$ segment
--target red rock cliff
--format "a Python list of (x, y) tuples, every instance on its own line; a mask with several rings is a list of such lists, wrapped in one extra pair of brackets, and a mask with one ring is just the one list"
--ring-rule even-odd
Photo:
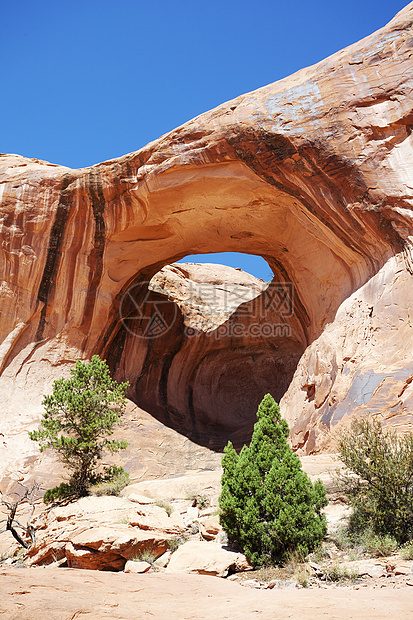
[[(74, 170), (12, 155), (0, 157), (0, 234), (1, 238), (0, 345), (3, 451), (3, 463), (33, 449), (24, 432), (39, 421), (41, 396), (73, 361), (97, 353), (117, 362), (117, 376), (141, 382), (124, 347), (132, 345), (119, 314), (123, 298), (132, 286), (145, 299), (147, 281), (163, 267), (191, 253), (238, 251), (264, 256), (274, 270), (274, 282), (293, 286), (294, 302), (290, 344), (275, 340), (265, 345), (266, 353), (276, 348), (277, 380), (284, 390), (299, 356), (305, 350), (283, 402), (283, 410), (292, 425), (292, 443), (308, 451), (328, 447), (331, 428), (353, 412), (380, 411), (404, 427), (411, 425), (413, 404), (411, 394), (413, 332), (410, 313), (412, 297), (413, 115), (413, 2), (380, 31), (321, 62), (280, 81), (240, 97), (198, 117), (135, 153), (85, 169)], [(180, 421), (182, 432), (195, 427), (194, 438), (205, 432), (221, 405), (207, 396), (202, 405), (203, 425), (198, 424), (187, 373), (181, 376), (185, 385), (177, 399), (168, 370), (180, 366), (172, 358), (181, 351), (175, 340), (156, 353), (164, 363), (160, 381), (144, 392), (156, 411)], [(221, 369), (218, 353), (215, 362), (203, 376), (206, 392)], [(202, 358), (183, 357), (180, 368), (191, 367), (191, 381), (195, 381)], [(147, 354), (146, 346), (134, 351), (137, 367)], [(241, 373), (240, 391), (248, 392), (248, 377)], [(217, 392), (222, 399), (228, 398), (224, 391)]]

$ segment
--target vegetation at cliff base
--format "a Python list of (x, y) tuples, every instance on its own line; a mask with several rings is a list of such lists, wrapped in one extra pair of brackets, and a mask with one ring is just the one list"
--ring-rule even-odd
[(287, 442), (289, 431), (287, 422), (281, 418), (279, 406), (268, 393), (260, 404), (250, 446), (244, 446), (238, 456), (230, 441), (225, 449), (223, 459), (222, 491), (219, 500), (220, 512), (220, 522), (231, 542), (237, 542), (251, 563), (256, 567), (267, 564), (282, 563), (293, 551), (306, 555), (319, 546), (326, 533), (326, 518), (320, 511), (327, 503), (325, 488), (319, 480), (313, 484), (306, 473), (302, 471), (301, 462)]
[(339, 457), (347, 469), (336, 477), (336, 483), (346, 495), (352, 508), (350, 519), (350, 531), (357, 533), (368, 529), (375, 535), (390, 535), (400, 544), (412, 539), (413, 535), (413, 433), (408, 433), (400, 437), (392, 430), (385, 430), (377, 419), (359, 419), (352, 422), (350, 428), (340, 434), (338, 444)]
[(111, 378), (109, 369), (106, 362), (95, 355), (89, 363), (77, 361), (69, 379), (60, 379), (54, 382), (52, 395), (45, 395), (42, 404), (45, 410), (39, 430), (29, 432), (30, 439), (39, 442), (41, 452), (50, 448), (56, 452), (58, 457), (71, 472), (70, 481), (46, 492), (44, 502), (69, 496), (80, 497), (88, 494), (88, 489), (92, 484), (107, 483), (116, 478), (125, 478), (123, 468), (110, 466), (98, 472), (97, 467), (105, 452), (115, 453), (127, 447), (126, 441), (117, 441), (110, 439), (115, 426), (120, 424), (126, 405), (125, 395), (128, 388), (128, 382), (119, 384)]

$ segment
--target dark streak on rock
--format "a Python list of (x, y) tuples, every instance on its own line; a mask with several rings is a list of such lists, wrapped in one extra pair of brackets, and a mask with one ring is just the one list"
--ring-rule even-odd
[(46, 317), (51, 289), (55, 282), (58, 265), (61, 252), (60, 248), (69, 214), (72, 203), (73, 190), (68, 189), (75, 177), (67, 173), (63, 178), (60, 193), (60, 199), (56, 211), (55, 219), (52, 227), (49, 242), (46, 261), (37, 297), (39, 301), (44, 303), (40, 316), (38, 327), (36, 332), (35, 341), (38, 342), (43, 339), (46, 322)]
[[(233, 128), (232, 133), (226, 137), (228, 145), (233, 148), (234, 155), (243, 162), (270, 185), (300, 201), (304, 208), (329, 229), (350, 249), (361, 256), (366, 257), (366, 246), (358, 243), (354, 235), (354, 228), (364, 236), (359, 222), (347, 212), (347, 204), (353, 202), (370, 202), (367, 187), (362, 176), (352, 162), (329, 152), (324, 144), (307, 142), (296, 149), (287, 137), (261, 130)], [(337, 205), (339, 211), (329, 213), (322, 204), (317, 204), (300, 188), (286, 178), (285, 160), (290, 159), (295, 154), (299, 155), (312, 168), (311, 185), (324, 187)], [(386, 240), (400, 248), (404, 246), (388, 222), (378, 214), (370, 215), (375, 221), (375, 228), (383, 233)], [(340, 215), (340, 211), (346, 214), (347, 219), (350, 215), (351, 227)], [(296, 176), (302, 176), (298, 168)], [(341, 167), (341, 173), (336, 173)]]
[(95, 305), (97, 290), (101, 279), (103, 267), (103, 257), (105, 246), (105, 223), (104, 219), (105, 201), (99, 173), (93, 170), (86, 179), (86, 187), (90, 196), (93, 215), (95, 223), (94, 246), (88, 257), (89, 274), (88, 289), (85, 305), (85, 311), (80, 329), (85, 333), (89, 331)]

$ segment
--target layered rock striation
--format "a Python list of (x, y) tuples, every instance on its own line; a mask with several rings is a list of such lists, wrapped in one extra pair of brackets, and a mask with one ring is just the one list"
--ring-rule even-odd
[[(111, 360), (118, 378), (131, 380), (131, 395), (162, 419), (201, 443), (212, 428), (212, 447), (219, 447), (231, 434), (236, 435), (236, 406), (226, 419), (227, 404), (236, 389), (239, 393), (240, 426), (239, 441), (243, 441), (255, 414), (249, 390), (267, 363), (282, 396), (298, 366), (283, 402), (283, 411), (293, 426), (292, 443), (306, 452), (327, 448), (332, 427), (354, 412), (380, 411), (395, 424), (410, 427), (412, 418), (410, 353), (413, 337), (410, 313), (412, 287), (413, 125), (413, 2), (383, 29), (321, 62), (280, 81), (237, 98), (198, 117), (134, 153), (78, 171), (14, 155), (0, 156), (0, 271), (0, 384), (4, 463), (30, 451), (26, 430), (39, 422), (41, 395), (50, 389), (53, 379), (66, 373), (77, 358), (87, 359), (96, 353)], [(208, 318), (195, 335), (197, 346), (183, 341), (177, 326), (185, 323), (179, 304), (164, 303), (149, 331), (160, 330), (178, 310), (173, 330), (140, 346), (127, 330), (128, 316), (143, 321), (148, 304), (166, 298), (147, 284), (163, 267), (190, 254), (224, 251), (243, 252), (263, 256), (274, 271), (273, 289), (290, 303), (290, 338), (268, 336), (255, 363), (254, 344), (228, 339), (223, 359), (212, 346)]]

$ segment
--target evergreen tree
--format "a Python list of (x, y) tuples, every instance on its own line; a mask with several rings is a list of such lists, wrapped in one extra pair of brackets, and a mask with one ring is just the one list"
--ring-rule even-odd
[(250, 446), (244, 446), (238, 456), (230, 441), (224, 450), (223, 460), (222, 490), (219, 500), (221, 524), (232, 542), (237, 542), (253, 566), (281, 562), (290, 551), (297, 550), (305, 555), (318, 546), (326, 533), (326, 519), (320, 510), (327, 504), (325, 488), (319, 480), (313, 485), (308, 476), (302, 469), (300, 460), (290, 447), (287, 441), (289, 430), (287, 422), (281, 418), (279, 406), (268, 393), (259, 407)]
[(125, 448), (129, 445), (124, 441), (114, 441), (108, 438), (113, 434), (113, 427), (120, 423), (126, 406), (125, 396), (129, 383), (119, 384), (111, 378), (107, 362), (94, 355), (90, 363), (77, 361), (69, 379), (59, 379), (53, 383), (53, 394), (44, 396), (42, 403), (45, 409), (40, 430), (29, 432), (30, 439), (39, 442), (41, 452), (50, 447), (57, 452), (59, 458), (72, 472), (69, 484), (63, 483), (58, 487), (47, 492), (45, 496), (46, 501), (68, 495), (86, 496), (89, 484), (101, 480), (106, 480), (112, 476), (123, 472), (122, 468), (111, 467), (106, 469), (106, 476), (97, 475), (95, 470), (105, 450), (113, 453)]

